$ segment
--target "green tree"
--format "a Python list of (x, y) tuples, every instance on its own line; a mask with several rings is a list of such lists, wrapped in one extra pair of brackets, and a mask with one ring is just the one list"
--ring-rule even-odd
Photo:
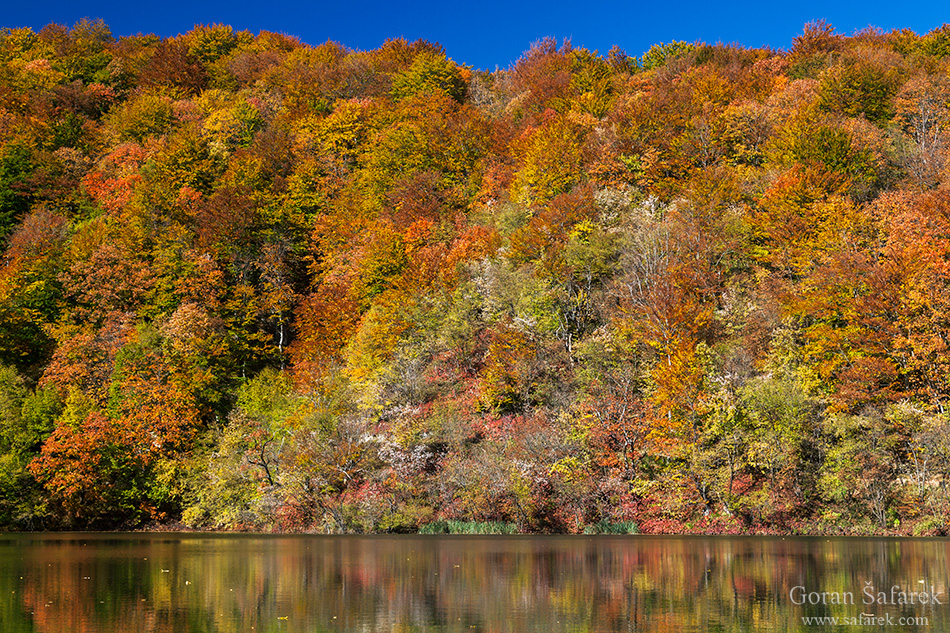
[(5, 239), (12, 231), (16, 224), (29, 208), (33, 199), (33, 194), (29, 179), (34, 170), (33, 154), (27, 146), (17, 143), (9, 143), (4, 145), (0, 157), (0, 239)]
[(393, 76), (391, 94), (396, 99), (403, 99), (422, 92), (430, 93), (436, 91), (441, 91), (458, 101), (462, 101), (465, 94), (466, 86), (462, 70), (453, 62), (444, 56), (429, 52), (421, 52), (414, 60), (411, 66), (405, 71)]

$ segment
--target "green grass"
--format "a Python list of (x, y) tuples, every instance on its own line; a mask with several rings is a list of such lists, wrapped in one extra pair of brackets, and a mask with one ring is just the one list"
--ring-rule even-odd
[[(448, 520), (446, 521), (436, 521), (423, 525), (419, 529), (419, 534), (518, 534), (515, 523), (490, 521), (484, 522), (471, 522)], [(602, 520), (596, 523), (585, 526), (583, 534), (640, 534), (637, 524), (631, 521), (614, 523)]]
[(585, 526), (584, 530), (584, 534), (638, 534), (639, 530), (637, 524), (631, 521), (612, 523), (602, 519), (596, 523)]
[(484, 522), (469, 522), (449, 520), (450, 521), (437, 521), (421, 526), (419, 530), (419, 534), (517, 534), (516, 524), (512, 523), (490, 521)]

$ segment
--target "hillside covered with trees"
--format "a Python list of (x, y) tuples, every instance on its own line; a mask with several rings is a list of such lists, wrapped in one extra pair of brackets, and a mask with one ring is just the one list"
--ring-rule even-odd
[(788, 52), (672, 41), (634, 57), (616, 47), (606, 55), (550, 40), (538, 41), (509, 69), (486, 73), (455, 62), (435, 43), (392, 40), (375, 50), (354, 51), (332, 42), (312, 47), (286, 35), (203, 25), (175, 38), (115, 37), (101, 21), (0, 32), (0, 526), (6, 529), (115, 528), (167, 525), (204, 529), (349, 531), (438, 531), (453, 522), (500, 522), (526, 532), (645, 531), (944, 534), (950, 530), (950, 274), (950, 24), (924, 34), (867, 30), (843, 37), (825, 23), (808, 24)]

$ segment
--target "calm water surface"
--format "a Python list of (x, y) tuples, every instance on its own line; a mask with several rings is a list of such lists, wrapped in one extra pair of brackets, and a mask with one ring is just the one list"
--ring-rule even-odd
[[(0, 535), (0, 630), (4, 632), (134, 633), (143, 632), (450, 632), (560, 632), (919, 631), (950, 632), (950, 540), (675, 537), (482, 537), (450, 536), (358, 537), (159, 534)], [(808, 618), (840, 618), (834, 624)]]

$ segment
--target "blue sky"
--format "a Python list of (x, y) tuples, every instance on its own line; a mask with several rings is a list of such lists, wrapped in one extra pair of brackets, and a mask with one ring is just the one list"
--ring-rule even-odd
[(822, 17), (845, 35), (870, 25), (884, 29), (909, 28), (921, 34), (950, 20), (950, 13), (945, 2), (901, 2), (870, 0), (862, 2), (832, 3), (808, 0), (777, 2), (652, 1), (592, 0), (586, 2), (486, 0), (480, 3), (424, 0), (411, 3), (387, 2), (379, 0), (346, 1), (262, 0), (173, 0), (138, 2), (127, 0), (46, 0), (39, 2), (12, 0), (0, 11), (0, 26), (40, 28), (52, 22), (70, 26), (83, 17), (104, 19), (116, 36), (143, 33), (171, 36), (190, 30), (195, 24), (223, 23), (252, 31), (268, 30), (294, 35), (313, 45), (332, 39), (354, 49), (371, 49), (391, 37), (422, 38), (441, 43), (453, 60), (482, 69), (507, 68), (535, 41), (545, 36), (570, 37), (575, 45), (606, 52), (615, 43), (632, 55), (641, 55), (651, 44), (675, 40), (736, 43), (752, 47), (788, 48), (805, 23)]

